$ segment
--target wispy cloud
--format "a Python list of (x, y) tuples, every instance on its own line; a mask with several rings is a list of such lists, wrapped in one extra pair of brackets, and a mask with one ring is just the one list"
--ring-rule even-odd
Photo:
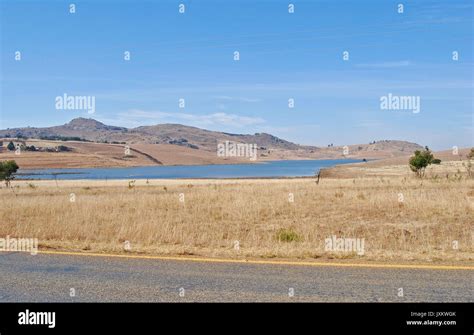
[(256, 117), (243, 116), (221, 112), (200, 115), (187, 113), (173, 113), (158, 111), (148, 111), (136, 109), (133, 109), (126, 112), (122, 112), (118, 113), (116, 118), (112, 119), (107, 119), (101, 118), (102, 121), (111, 123), (111, 124), (129, 127), (134, 127), (142, 125), (150, 125), (158, 123), (183, 123), (187, 125), (191, 125), (201, 127), (221, 126), (239, 128), (249, 126), (257, 125), (265, 123), (264, 118)]

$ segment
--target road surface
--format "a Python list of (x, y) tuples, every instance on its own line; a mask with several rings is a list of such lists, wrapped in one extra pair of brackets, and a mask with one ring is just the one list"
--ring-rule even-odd
[(400, 269), (285, 265), (218, 263), (149, 259), (137, 259), (48, 254), (0, 253), (0, 302), (185, 302), (196, 301), (213, 302), (254, 301), (258, 302), (273, 301), (289, 302), (296, 301), (332, 302), (474, 302), (474, 270)]

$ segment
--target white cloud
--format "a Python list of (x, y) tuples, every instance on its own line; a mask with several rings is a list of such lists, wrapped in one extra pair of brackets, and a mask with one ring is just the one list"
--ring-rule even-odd
[(159, 123), (184, 123), (188, 125), (193, 125), (198, 127), (209, 126), (219, 126), (234, 127), (238, 128), (248, 126), (256, 125), (265, 123), (264, 119), (257, 117), (253, 117), (243, 116), (221, 112), (201, 115), (185, 113), (173, 113), (157, 111), (148, 111), (133, 109), (126, 112), (119, 113), (117, 118), (113, 119), (100, 119), (112, 124), (130, 127), (144, 125), (149, 125)]

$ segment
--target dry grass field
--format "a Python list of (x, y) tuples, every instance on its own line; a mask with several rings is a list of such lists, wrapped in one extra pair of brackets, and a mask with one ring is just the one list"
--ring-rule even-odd
[[(339, 165), (323, 171), (323, 176), (331, 178), (349, 178), (372, 177), (380, 176), (387, 177), (404, 177), (411, 178), (413, 175), (407, 163), (412, 155), (402, 156), (358, 163)], [(428, 166), (425, 173), (427, 178), (454, 178), (457, 176), (465, 176), (467, 173), (468, 160), (466, 156), (470, 152), (470, 148), (459, 149), (458, 154), (453, 155), (452, 151), (439, 151), (434, 153), (435, 158), (440, 158), (443, 162), (439, 165), (432, 164)], [(474, 166), (471, 171), (474, 173)]]
[(163, 144), (136, 144), (130, 145), (130, 155), (125, 155), (125, 145), (99, 143), (81, 142), (67, 141), (69, 142), (55, 141), (48, 141), (31, 139), (26, 141), (26, 145), (50, 147), (54, 148), (59, 145), (64, 145), (72, 150), (69, 152), (38, 152), (24, 151), (18, 155), (11, 151), (4, 150), (0, 152), (0, 160), (15, 160), (22, 169), (30, 169), (60, 168), (111, 167), (149, 166), (164, 165), (185, 165), (208, 164), (220, 164), (253, 163), (248, 159), (243, 159), (233, 158), (225, 159), (217, 157), (216, 153), (202, 150), (196, 150), (189, 148), (175, 145)]
[[(361, 178), (331, 179), (323, 178), (318, 186), (313, 178), (289, 179), (227, 180), (139, 180), (134, 183), (127, 181), (52, 181), (14, 181), (14, 189), (0, 188), (1, 215), (0, 236), (39, 238), (40, 249), (48, 248), (89, 252), (142, 253), (169, 255), (185, 255), (244, 258), (290, 258), (324, 260), (328, 259), (395, 262), (409, 261), (464, 263), (474, 263), (474, 180), (465, 176), (442, 178), (429, 177), (422, 181), (410, 175), (385, 177), (381, 175)], [(365, 239), (365, 254), (325, 251), (325, 238), (332, 236)], [(131, 250), (124, 250), (128, 240)]]

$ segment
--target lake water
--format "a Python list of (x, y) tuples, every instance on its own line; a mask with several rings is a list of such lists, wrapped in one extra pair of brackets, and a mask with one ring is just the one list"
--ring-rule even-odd
[(17, 179), (60, 179), (65, 180), (88, 179), (169, 179), (192, 178), (240, 178), (263, 177), (289, 177), (314, 176), (322, 168), (326, 168), (341, 164), (359, 162), (362, 160), (342, 159), (338, 160), (298, 160), (272, 161), (253, 164), (213, 165), (175, 166), (155, 166), (120, 168), (94, 168), (60, 169), (20, 170), (19, 169)]

